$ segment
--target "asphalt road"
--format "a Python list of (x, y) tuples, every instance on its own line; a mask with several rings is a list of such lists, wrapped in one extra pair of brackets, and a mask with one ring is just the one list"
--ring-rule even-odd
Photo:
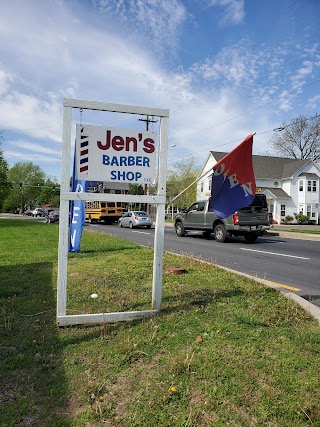
[[(225, 243), (218, 243), (212, 238), (204, 238), (201, 233), (193, 232), (182, 238), (177, 236), (173, 228), (170, 226), (165, 228), (165, 237), (164, 244), (165, 250), (177, 253), (189, 255), (230, 269), (273, 282), (281, 287), (289, 286), (291, 291), (320, 307), (320, 240), (314, 241), (276, 236), (264, 236), (260, 238), (253, 244), (249, 244), (242, 238), (234, 238)], [(123, 237), (143, 245), (153, 247), (154, 237), (154, 229), (127, 229), (119, 228), (117, 224), (109, 225), (92, 225), (86, 224), (87, 227), (116, 236)]]

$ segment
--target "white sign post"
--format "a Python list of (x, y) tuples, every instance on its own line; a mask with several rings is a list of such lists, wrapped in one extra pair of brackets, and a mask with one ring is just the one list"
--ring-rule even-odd
[[(83, 101), (71, 99), (64, 99), (62, 155), (62, 168), (60, 202), (59, 240), (58, 263), (57, 296), (57, 325), (64, 326), (82, 324), (95, 324), (131, 320), (155, 314), (161, 310), (165, 209), (169, 110), (89, 101)], [(87, 201), (94, 200), (101, 201), (154, 204), (157, 208), (154, 247), (153, 281), (152, 286), (152, 306), (151, 310), (139, 311), (70, 315), (67, 314), (67, 276), (69, 232), (68, 228), (69, 208), (69, 201), (78, 199)], [(157, 195), (129, 195), (98, 193), (74, 193), (70, 191), (71, 130), (72, 122), (72, 112), (73, 108), (160, 117), (160, 127), (157, 178), (158, 187)], [(148, 184), (154, 181), (156, 166), (155, 134), (153, 132), (111, 128), (88, 125), (77, 125), (77, 144), (76, 173), (76, 179), (107, 181)]]

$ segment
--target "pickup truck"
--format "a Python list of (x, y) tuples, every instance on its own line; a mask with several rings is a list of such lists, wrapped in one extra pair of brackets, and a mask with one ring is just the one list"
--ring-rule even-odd
[(204, 236), (209, 237), (212, 233), (217, 242), (224, 242), (228, 237), (235, 236), (243, 236), (247, 242), (254, 243), (257, 238), (263, 234), (265, 230), (269, 228), (268, 208), (265, 195), (259, 193), (255, 198), (251, 205), (240, 209), (232, 215), (224, 219), (218, 218), (211, 208), (211, 200), (201, 200), (194, 203), (184, 212), (179, 212), (175, 218), (175, 229), (178, 236), (183, 237), (188, 231), (195, 230), (202, 231)]

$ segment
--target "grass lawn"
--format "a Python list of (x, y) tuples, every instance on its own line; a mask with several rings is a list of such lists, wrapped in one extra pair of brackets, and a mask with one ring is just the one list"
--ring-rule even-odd
[(275, 231), (282, 231), (289, 232), (300, 233), (311, 234), (315, 234), (319, 235), (320, 233), (320, 229), (318, 230), (299, 229), (292, 228), (290, 229), (278, 228), (275, 226), (274, 228), (270, 229), (270, 231), (274, 230)]
[[(319, 372), (320, 337), (318, 323), (299, 306), (279, 293), (245, 278), (189, 258), (165, 254), (164, 265), (162, 311), (156, 316), (135, 321), (95, 326), (59, 328), (55, 324), (58, 233), (58, 225), (29, 221), (0, 219), (0, 294), (1, 332), (0, 357), (1, 387), (0, 395), (0, 427), (32, 426), (49, 427), (116, 427), (166, 427), (170, 426), (193, 427), (256, 426), (279, 427), (320, 426), (320, 387)], [(93, 313), (150, 309), (153, 259), (153, 251), (131, 242), (84, 230), (80, 254), (70, 254), (68, 264), (68, 313)], [(166, 274), (166, 269), (174, 266), (186, 267), (187, 275)], [(90, 297), (93, 292), (99, 295), (94, 299)]]

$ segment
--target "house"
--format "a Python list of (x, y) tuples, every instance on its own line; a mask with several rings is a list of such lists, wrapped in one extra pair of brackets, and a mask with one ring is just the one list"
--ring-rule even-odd
[[(280, 224), (286, 216), (291, 216), (294, 218), (296, 214), (302, 214), (307, 216), (318, 225), (320, 222), (320, 169), (315, 162), (309, 159), (302, 160), (289, 158), (253, 155), (253, 166), (255, 175), (257, 191), (266, 194), (269, 212), (273, 214), (273, 221)], [(198, 177), (204, 176), (197, 182), (197, 199), (209, 198), (211, 194), (211, 179), (213, 166), (228, 153), (211, 151), (208, 156), (203, 168)], [(208, 171), (206, 175), (204, 171)]]

